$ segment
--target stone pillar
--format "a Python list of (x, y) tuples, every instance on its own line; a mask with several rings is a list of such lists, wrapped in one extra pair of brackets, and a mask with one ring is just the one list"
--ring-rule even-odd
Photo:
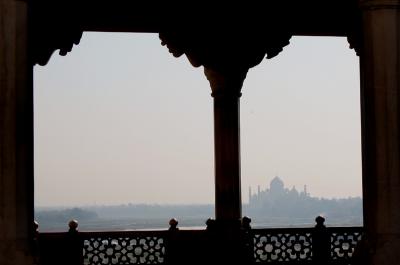
[(214, 100), (214, 135), (215, 157), (215, 213), (217, 221), (238, 221), (241, 217), (241, 191), (240, 168), (240, 103), (241, 90), (247, 71), (241, 71), (225, 73), (218, 72), (209, 68), (205, 68), (205, 73), (210, 83)]
[(400, 30), (400, 0), (365, 0), (360, 2), (363, 13), (363, 45), (360, 58), (361, 82), (362, 130), (363, 184), (364, 214), (364, 223), (366, 230), (366, 241), (367, 249), (365, 253), (369, 264), (383, 265), (390, 264), (400, 264), (400, 116)]
[(33, 218), (33, 100), (32, 77), (32, 68), (28, 58), (28, 11), (27, 2), (14, 0), (0, 0), (0, 229), (0, 265), (12, 265), (33, 264), (32, 250), (34, 229)]

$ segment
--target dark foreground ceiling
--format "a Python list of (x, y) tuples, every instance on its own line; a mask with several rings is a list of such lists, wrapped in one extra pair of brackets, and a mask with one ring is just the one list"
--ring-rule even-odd
[(32, 59), (33, 63), (46, 64), (54, 50), (60, 49), (60, 54), (64, 55), (72, 49), (73, 44), (78, 44), (83, 31), (119, 32), (147, 32), (160, 33), (161, 40), (166, 43), (171, 52), (177, 57), (185, 53), (194, 66), (206, 65), (218, 68), (225, 67), (233, 62), (243, 62), (244, 67), (251, 67), (259, 63), (265, 55), (268, 59), (276, 56), (289, 41), (290, 37), (294, 35), (317, 36), (346, 36), (353, 41), (359, 34), (360, 14), (356, 0), (293, 0), (258, 3), (245, 2), (225, 4), (209, 4), (205, 2), (190, 2), (187, 6), (153, 2), (140, 3), (139, 1), (120, 0), (108, 1), (59, 1), (35, 0), (31, 3), (31, 35)]

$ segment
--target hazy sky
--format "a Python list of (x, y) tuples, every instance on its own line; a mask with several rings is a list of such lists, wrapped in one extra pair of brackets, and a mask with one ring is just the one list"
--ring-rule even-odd
[[(162, 46), (156, 34), (84, 33), (80, 44), (64, 57), (54, 54), (46, 67), (35, 66), (35, 198), (37, 206), (137, 203), (214, 203), (213, 139), (212, 100), (210, 88), (201, 68), (193, 68), (185, 57), (176, 59)], [(282, 53), (273, 59), (264, 61), (258, 66), (250, 70), (242, 91), (241, 105), (242, 199), (247, 202), (249, 185), (255, 191), (260, 184), (263, 190), (275, 175), (279, 175), (290, 189), (294, 185), (300, 191), (305, 183), (313, 196), (336, 197), (361, 196), (361, 154), (358, 59), (353, 51), (349, 49), (345, 38), (294, 37)]]

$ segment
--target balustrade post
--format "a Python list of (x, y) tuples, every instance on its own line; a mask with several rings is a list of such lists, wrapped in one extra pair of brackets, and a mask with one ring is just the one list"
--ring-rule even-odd
[(249, 264), (254, 263), (254, 243), (253, 234), (251, 230), (251, 218), (244, 216), (242, 219), (242, 238), (241, 242), (243, 247), (243, 263), (245, 264)]
[(65, 258), (66, 264), (71, 265), (83, 265), (83, 241), (78, 231), (78, 222), (75, 220), (71, 220), (68, 225), (69, 226), (69, 230), (66, 237), (66, 242), (65, 246), (66, 250), (66, 254)]
[(33, 237), (33, 254), (34, 264), (40, 264), (39, 244), (39, 225), (37, 221), (34, 221), (33, 225), (34, 230)]
[(206, 263), (213, 264), (218, 264), (218, 258), (220, 254), (219, 251), (219, 247), (223, 247), (223, 243), (221, 244), (219, 237), (218, 239), (217, 227), (217, 223), (215, 219), (211, 218), (208, 218), (206, 222), (205, 246), (206, 259)]
[(313, 264), (319, 265), (324, 264), (328, 264), (330, 260), (330, 235), (325, 225), (324, 226), (325, 218), (321, 216), (317, 216), (315, 220), (317, 224), (316, 223), (312, 237), (312, 244), (313, 260)]
[(165, 244), (165, 260), (166, 264), (179, 264), (179, 254), (180, 254), (178, 233), (179, 229), (177, 226), (178, 224), (178, 220), (174, 218), (171, 218), (169, 222), (169, 226), (168, 233)]

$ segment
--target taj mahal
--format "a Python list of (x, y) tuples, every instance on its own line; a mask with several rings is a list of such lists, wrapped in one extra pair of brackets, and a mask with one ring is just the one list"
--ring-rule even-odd
[(260, 184), (258, 186), (257, 193), (253, 194), (250, 186), (249, 189), (249, 204), (254, 205), (260, 205), (264, 202), (269, 201), (273, 201), (273, 202), (287, 198), (293, 199), (297, 200), (298, 199), (310, 197), (310, 195), (307, 191), (307, 187), (308, 186), (304, 185), (304, 190), (299, 192), (294, 186), (291, 189), (285, 188), (284, 182), (282, 180), (279, 176), (275, 176), (270, 183), (269, 189), (261, 190)]

